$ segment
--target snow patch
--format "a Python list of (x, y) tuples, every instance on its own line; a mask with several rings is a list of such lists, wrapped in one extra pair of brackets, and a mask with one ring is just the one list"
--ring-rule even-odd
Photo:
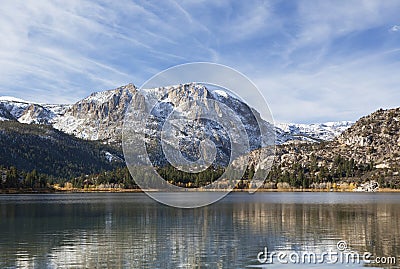
[(52, 112), (57, 115), (61, 115), (65, 114), (66, 111), (72, 107), (72, 105), (68, 104), (46, 104), (42, 106), (44, 107)]
[(116, 161), (121, 161), (123, 160), (119, 157), (114, 155), (107, 151), (103, 152), (105, 153), (105, 157), (109, 162)]
[(104, 103), (110, 100), (114, 93), (114, 91), (103, 91), (99, 92), (96, 92), (92, 94), (81, 101), (92, 101), (98, 103)]
[(0, 96), (0, 102), (2, 101), (9, 102), (26, 103), (30, 104), (33, 103), (22, 99), (10, 96)]
[(222, 90), (214, 90), (212, 93), (218, 96), (224, 97), (225, 98), (229, 98), (229, 94), (226, 92)]

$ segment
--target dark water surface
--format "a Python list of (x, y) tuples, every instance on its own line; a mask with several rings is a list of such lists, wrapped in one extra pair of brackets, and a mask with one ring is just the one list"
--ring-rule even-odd
[[(196, 209), (178, 209), (165, 206), (152, 200), (142, 193), (119, 194), (106, 193), (91, 194), (0, 195), (0, 268), (199, 268), (342, 268), (346, 267), (357, 268), (365, 267), (400, 268), (400, 194), (380, 193), (258, 193), (252, 195), (245, 193), (233, 193), (213, 205)], [(367, 265), (362, 263), (342, 264), (299, 264), (275, 262), (271, 264), (261, 264), (257, 259), (257, 254), (264, 250), (288, 253), (303, 253), (307, 251), (321, 253), (329, 249), (337, 250), (337, 241), (345, 240), (349, 250), (359, 253), (370, 252), (374, 257), (397, 257), (396, 265)], [(189, 195), (202, 195), (194, 193)]]

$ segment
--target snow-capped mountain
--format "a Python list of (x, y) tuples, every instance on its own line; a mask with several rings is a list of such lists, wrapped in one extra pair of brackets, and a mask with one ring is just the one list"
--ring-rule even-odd
[[(96, 92), (74, 104), (65, 105), (51, 104), (39, 104), (12, 97), (0, 97), (0, 120), (16, 120), (22, 123), (48, 124), (57, 129), (80, 138), (91, 140), (102, 140), (110, 142), (121, 142), (122, 126), (125, 113), (130, 103), (138, 109), (145, 104), (146, 100), (150, 98), (162, 100), (152, 112), (155, 119), (159, 120), (166, 116), (172, 105), (177, 106), (184, 102), (195, 100), (216, 100), (232, 108), (246, 125), (248, 130), (254, 132), (255, 119), (250, 116), (258, 113), (250, 113), (250, 108), (242, 102), (224, 91), (218, 90), (211, 91), (202, 85), (190, 83), (182, 85), (152, 89), (138, 90), (132, 83), (112, 90)], [(276, 143), (280, 144), (292, 141), (307, 141), (314, 142), (331, 140), (351, 126), (353, 122), (344, 121), (313, 124), (297, 124), (279, 123), (275, 124)], [(217, 129), (211, 131), (210, 135), (215, 135)]]
[(338, 122), (332, 122), (309, 124), (283, 123), (276, 123), (275, 125), (277, 129), (278, 136), (281, 140), (278, 142), (283, 143), (294, 140), (303, 141), (315, 142), (326, 141), (331, 141), (354, 124), (354, 122), (348, 121), (340, 121)]
[[(251, 150), (272, 145), (275, 141), (273, 140), (274, 134), (273, 125), (261, 119), (259, 114), (243, 102), (233, 97), (220, 92), (213, 92), (204, 86), (192, 83), (177, 85), (152, 89), (138, 90), (132, 95), (131, 109), (126, 116), (130, 127), (124, 138), (129, 137), (133, 148), (140, 147), (140, 143), (134, 142), (145, 136), (146, 147), (150, 159), (154, 165), (164, 165), (167, 157), (163, 153), (179, 149), (183, 156), (178, 155), (177, 163), (182, 164), (183, 158), (192, 163), (203, 158), (199, 156), (206, 156), (215, 154), (215, 158), (211, 157), (218, 165), (227, 165), (232, 154), (240, 152), (244, 154)], [(202, 148), (201, 143), (210, 140), (215, 147), (215, 152)], [(248, 138), (248, 147), (243, 138)], [(147, 122), (143, 123), (144, 118), (148, 118)], [(264, 136), (260, 134), (269, 134)]]
[(2, 96), (4, 97), (0, 97), (0, 114), (1, 120), (16, 120), (20, 118), (27, 107), (31, 105), (31, 103), (27, 101), (20, 99), (12, 97), (6, 96)]
[(6, 96), (2, 96), (0, 99), (0, 120), (16, 120), (22, 123), (33, 124), (31, 123), (40, 124), (52, 124), (57, 115), (62, 115), (71, 105), (59, 105), (39, 104), (17, 98)]

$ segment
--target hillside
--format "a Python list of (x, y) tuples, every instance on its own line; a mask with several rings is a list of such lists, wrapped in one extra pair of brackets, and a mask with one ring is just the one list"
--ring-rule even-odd
[(28, 172), (35, 170), (39, 173), (41, 173), (59, 178), (68, 178), (102, 171), (103, 170), (111, 170), (123, 165), (122, 157), (118, 150), (98, 142), (90, 141), (85, 141), (64, 133), (46, 125), (29, 124), (22, 124), (15, 121), (2, 121), (0, 124), (0, 146), (1, 150), (0, 161), (0, 165), (4, 167), (9, 167), (13, 166), (20, 170)]
[(343, 149), (343, 155), (346, 150), (348, 156), (356, 159), (362, 162), (373, 162), (377, 168), (397, 168), (400, 164), (400, 108), (394, 108), (396, 109), (383, 110), (381, 109), (367, 116), (363, 117), (359, 120), (352, 127), (341, 134), (335, 141), (335, 145), (336, 145)]
[(294, 143), (278, 146), (273, 170), (269, 176), (270, 184), (285, 182), (296, 187), (307, 187), (320, 185), (325, 183), (346, 182), (364, 182), (370, 180), (377, 180), (383, 187), (400, 188), (400, 108), (384, 110), (381, 109), (360, 119), (351, 127), (330, 142), (314, 143)]

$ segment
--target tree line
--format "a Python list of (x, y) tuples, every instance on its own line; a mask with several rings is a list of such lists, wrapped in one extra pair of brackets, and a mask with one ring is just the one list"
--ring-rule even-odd
[[(276, 188), (278, 183), (284, 183), (293, 188), (312, 188), (314, 184), (327, 183), (338, 183), (345, 180), (351, 180), (354, 182), (359, 182), (363, 176), (368, 175), (374, 180), (378, 181), (382, 187), (395, 188), (400, 188), (400, 180), (384, 171), (377, 171), (372, 162), (365, 164), (356, 163), (353, 158), (348, 159), (339, 155), (335, 156), (331, 165), (327, 164), (321, 165), (315, 155), (311, 155), (310, 160), (306, 164), (294, 163), (288, 166), (283, 167), (280, 165), (273, 166), (266, 180), (265, 186), (270, 183), (268, 188)], [(67, 176), (61, 177), (40, 172), (36, 169), (28, 171), (18, 169), (14, 166), (6, 167), (0, 165), (0, 189), (51, 189), (54, 184), (58, 184), (61, 186), (68, 182), (72, 184), (73, 188), (82, 189), (89, 186), (112, 185), (116, 185), (123, 188), (130, 189), (138, 188), (127, 167), (120, 167), (110, 170), (105, 170), (95, 173), (86, 174), (82, 173), (78, 176)], [(221, 177), (226, 170), (222, 167), (210, 167), (199, 173), (188, 173), (175, 168), (169, 164), (165, 166), (156, 168), (158, 174), (168, 182), (177, 186), (195, 188), (205, 186), (213, 182)], [(242, 189), (248, 188), (250, 181), (253, 178), (255, 171), (254, 165), (250, 165), (245, 172), (243, 176), (235, 188)], [(134, 175), (140, 177), (145, 178), (145, 175)]]

